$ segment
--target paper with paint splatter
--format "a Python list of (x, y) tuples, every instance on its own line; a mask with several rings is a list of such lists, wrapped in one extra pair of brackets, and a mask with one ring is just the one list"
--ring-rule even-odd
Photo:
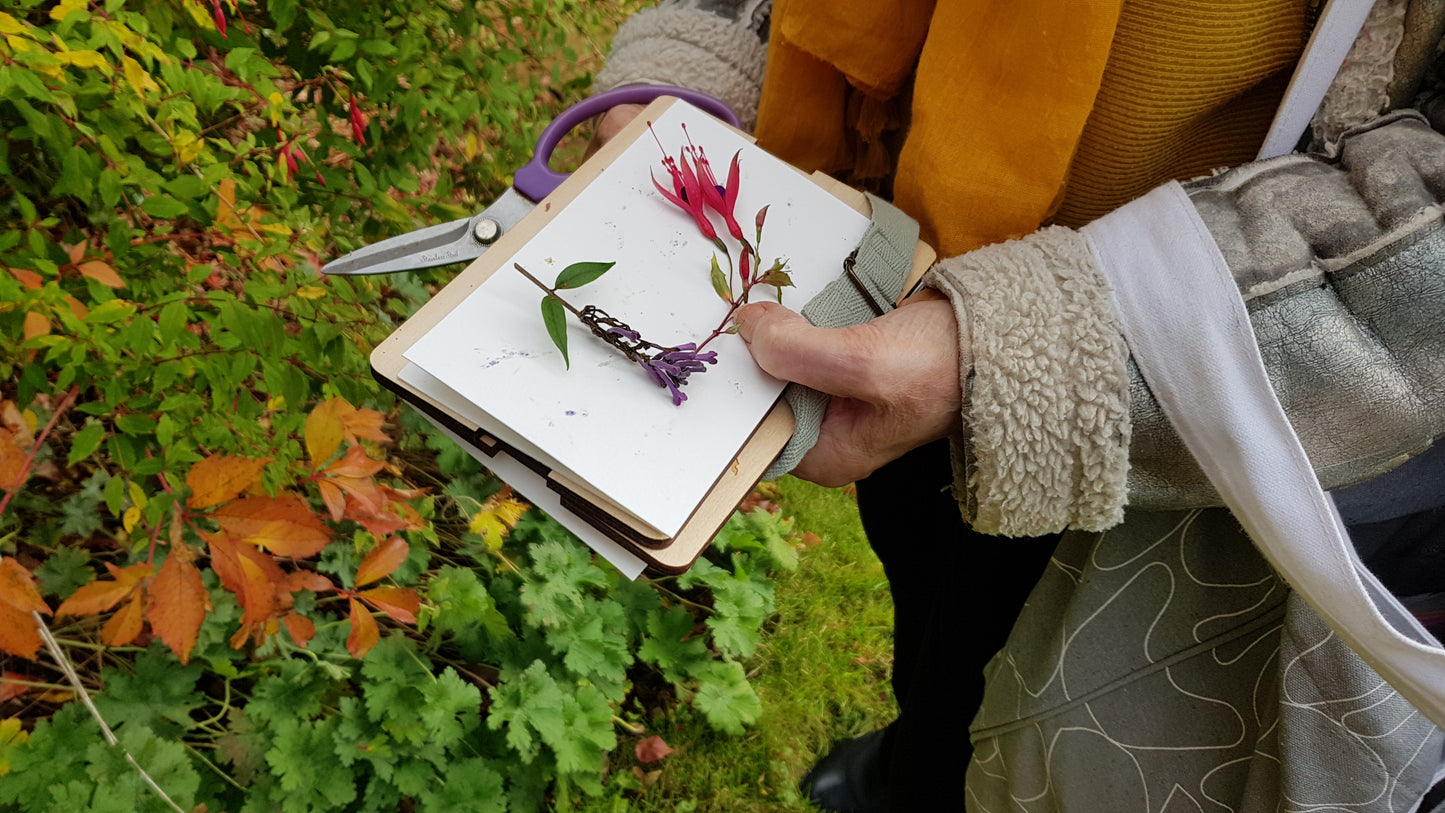
[[(549, 284), (564, 266), (583, 261), (617, 262), (608, 273), (582, 289), (561, 292), (574, 306), (596, 305), (658, 344), (674, 345), (706, 338), (724, 317), (728, 307), (713, 290), (708, 272), (715, 249), (686, 214), (665, 201), (653, 187), (649, 171), (667, 184), (658, 144), (647, 136), (634, 142), (510, 260), (405, 353), (405, 358), (466, 399), (465, 414), (483, 426), (522, 440), (523, 450), (587, 483), (669, 537), (676, 534), (778, 398), (784, 384), (759, 371), (739, 338), (727, 334), (710, 343), (720, 361), (686, 383), (687, 401), (678, 407), (638, 366), (593, 336), (569, 315), (570, 371), (549, 338), (540, 314), (541, 291), (511, 268), (513, 260)], [(652, 124), (668, 152), (676, 156), (685, 142), (682, 122), (716, 167), (726, 167), (735, 151), (741, 150), (737, 218), (749, 228), (758, 209), (770, 205), (760, 250), (765, 262), (786, 257), (795, 287), (784, 289), (783, 303), (797, 309), (840, 273), (843, 260), (856, 247), (868, 225), (867, 218), (731, 130), (685, 104), (675, 104)], [(752, 299), (772, 297), (771, 288), (757, 287)]]

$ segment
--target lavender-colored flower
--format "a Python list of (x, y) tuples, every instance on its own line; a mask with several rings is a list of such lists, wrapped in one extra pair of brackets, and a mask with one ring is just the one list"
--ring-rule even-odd
[(649, 358), (639, 358), (638, 362), (659, 387), (665, 387), (670, 391), (674, 405), (679, 405), (688, 398), (681, 392), (680, 387), (685, 385), (690, 374), (706, 372), (706, 364), (717, 364), (717, 355), (715, 351), (698, 352), (696, 343), (688, 343), (672, 348), (667, 348), (659, 351)]
[(607, 332), (620, 336), (630, 342), (638, 342), (641, 338), (639, 333), (635, 331), (621, 327), (608, 327)]

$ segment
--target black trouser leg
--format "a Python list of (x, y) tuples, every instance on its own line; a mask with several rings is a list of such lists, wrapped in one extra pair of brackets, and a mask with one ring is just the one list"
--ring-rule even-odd
[(889, 579), (895, 610), (893, 686), (901, 713), (886, 735), (883, 744), (893, 808), (904, 811), (963, 809), (962, 786), (964, 772), (971, 750), (966, 731), (982, 699), (984, 665), (1005, 642), (1017, 615), (1058, 542), (1058, 535), (1036, 538), (1008, 538), (978, 534), (962, 522), (957, 503), (947, 489), (952, 479), (948, 443), (944, 440), (915, 450), (882, 468), (858, 484), (858, 501), (864, 527)]

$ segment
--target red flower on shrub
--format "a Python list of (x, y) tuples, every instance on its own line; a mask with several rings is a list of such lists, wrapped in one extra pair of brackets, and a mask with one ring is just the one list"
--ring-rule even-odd
[(212, 0), (213, 15), (217, 30), (223, 38), (227, 38), (227, 24), (225, 15), (220, 0)]
[(366, 146), (365, 131), (367, 124), (367, 120), (361, 111), (355, 96), (352, 96), (349, 101), (350, 124), (354, 140), (361, 146)]

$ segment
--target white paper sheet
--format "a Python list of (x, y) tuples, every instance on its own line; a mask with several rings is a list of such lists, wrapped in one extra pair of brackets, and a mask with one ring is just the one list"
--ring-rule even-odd
[[(778, 397), (784, 384), (759, 371), (739, 338), (725, 334), (707, 346), (718, 353), (719, 363), (692, 377), (683, 390), (689, 398), (679, 407), (637, 367), (569, 316), (570, 371), (548, 337), (539, 309), (542, 292), (511, 267), (514, 260), (549, 285), (566, 265), (587, 261), (618, 263), (596, 282), (562, 295), (575, 306), (596, 305), (660, 345), (704, 340), (722, 321), (728, 308), (713, 290), (708, 269), (716, 248), (699, 234), (695, 222), (654, 190), (648, 172), (670, 185), (657, 143), (646, 137), (635, 142), (517, 254), (404, 354), (406, 359), (477, 407), (489, 431), (501, 425), (524, 437), (559, 465), (665, 534), (675, 535)], [(742, 150), (737, 217), (751, 240), (755, 212), (770, 204), (760, 249), (765, 262), (787, 257), (795, 287), (784, 289), (783, 303), (797, 309), (840, 273), (842, 262), (866, 231), (868, 219), (729, 129), (689, 106), (677, 103), (654, 123), (654, 130), (674, 157), (685, 142), (683, 122), (724, 182), (733, 153)], [(772, 297), (772, 288), (758, 287), (753, 300)]]
[[(579, 537), (583, 542), (613, 565), (629, 580), (636, 580), (645, 569), (647, 564), (562, 506), (560, 495), (550, 489), (542, 477), (504, 454), (490, 457), (420, 409), (420, 414), (506, 483), (528, 502), (545, 512)], [(408, 367), (403, 372), (403, 377), (424, 381), (426, 374)]]

